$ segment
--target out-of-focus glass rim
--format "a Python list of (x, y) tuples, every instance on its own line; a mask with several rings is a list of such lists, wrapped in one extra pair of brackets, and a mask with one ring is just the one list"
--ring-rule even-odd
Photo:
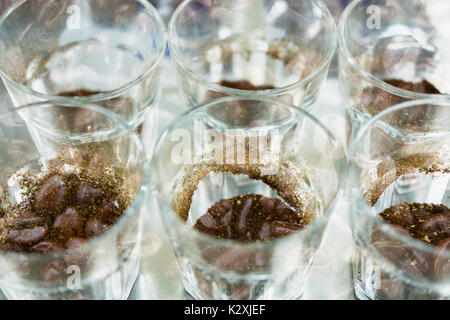
[(326, 6), (319, 0), (312, 0), (321, 10), (328, 23), (330, 30), (331, 39), (329, 49), (322, 62), (319, 67), (306, 77), (286, 86), (272, 89), (258, 90), (245, 90), (226, 87), (207, 80), (189, 67), (189, 63), (185, 63), (182, 55), (174, 44), (176, 37), (176, 23), (179, 16), (188, 5), (197, 0), (186, 0), (179, 5), (173, 13), (169, 22), (168, 33), (168, 44), (171, 56), (174, 60), (176, 64), (182, 68), (184, 73), (197, 82), (214, 91), (230, 95), (241, 96), (252, 96), (259, 95), (263, 96), (268, 95), (280, 95), (304, 86), (317, 77), (329, 66), (335, 54), (337, 46), (337, 27), (334, 19)]
[[(450, 94), (445, 93), (437, 94), (421, 93), (407, 90), (391, 85), (375, 76), (358, 64), (358, 63), (351, 53), (347, 44), (346, 33), (349, 28), (348, 22), (354, 10), (364, 0), (353, 0), (345, 9), (339, 21), (338, 30), (338, 37), (340, 52), (345, 60), (352, 65), (352, 66), (366, 81), (371, 83), (376, 87), (380, 88), (390, 93), (401, 97), (413, 99), (425, 99), (429, 98), (438, 99), (450, 99)], [(339, 68), (343, 68), (342, 64)]]
[[(403, 109), (407, 109), (412, 107), (423, 106), (446, 107), (450, 108), (450, 100), (445, 101), (438, 99), (422, 99), (420, 100), (408, 101), (389, 108), (378, 114), (361, 127), (357, 134), (355, 139), (350, 143), (349, 150), (349, 160), (353, 163), (350, 165), (357, 166), (354, 163), (356, 153), (361, 143), (363, 143), (363, 139), (370, 131), (374, 127), (379, 123), (387, 116)], [(427, 244), (420, 240), (412, 237), (401, 234), (395, 230), (389, 222), (384, 221), (377, 216), (379, 212), (375, 215), (373, 215), (374, 208), (369, 206), (358, 189), (355, 201), (364, 201), (367, 205), (367, 216), (373, 224), (373, 225), (381, 228), (381, 230), (394, 239), (406, 244), (411, 247), (415, 248), (430, 255), (436, 252), (435, 246)], [(370, 244), (368, 244), (372, 252), (375, 252), (379, 258), (389, 262), (389, 261), (379, 254), (377, 249)], [(450, 259), (450, 250), (441, 253), (441, 255)], [(450, 127), (445, 134), (450, 136)]]
[[(141, 185), (133, 201), (122, 214), (118, 221), (111, 225), (105, 233), (90, 239), (80, 246), (81, 251), (101, 245), (103, 239), (108, 238), (111, 234), (120, 232), (124, 225), (138, 213), (141, 206), (145, 203), (148, 190), (149, 180), (149, 163), (145, 157), (144, 148), (139, 138), (132, 127), (126, 123), (124, 119), (105, 108), (94, 104), (87, 104), (77, 101), (68, 102), (66, 99), (56, 99), (47, 101), (34, 103), (15, 108), (11, 108), (1, 113), (0, 118), (8, 117), (13, 113), (22, 118), (19, 113), (25, 111), (36, 108), (51, 108), (55, 106), (69, 108), (81, 108), (90, 110), (112, 119), (117, 124), (115, 132), (108, 132), (108, 135), (102, 136), (106, 139), (110, 139), (128, 133), (131, 135), (142, 156), (143, 168), (143, 173)], [(72, 251), (68, 249), (64, 249), (55, 253), (49, 254), (40, 254), (24, 252), (0, 251), (0, 259), (11, 259), (11, 256), (25, 256), (32, 261), (51, 261), (55, 259), (63, 259), (65, 254)], [(20, 279), (21, 283), (10, 283), (3, 280), (3, 274), (0, 278), (0, 284), (9, 286), (7, 288), (16, 288), (18, 289), (29, 288), (37, 283), (36, 281), (27, 279)], [(113, 271), (105, 265), (105, 268), (99, 272), (95, 272), (96, 277), (87, 279), (82, 279), (82, 283), (86, 285), (101, 280)], [(69, 290), (64, 286), (47, 287), (33, 288), (37, 291), (54, 292), (60, 292)], [(26, 121), (37, 121), (31, 117)]]
[[(317, 227), (327, 223), (332, 211), (342, 194), (342, 173), (337, 171), (337, 190), (334, 198), (330, 203), (327, 209), (323, 211), (321, 216), (314, 218), (311, 222), (298, 232), (294, 232), (290, 235), (266, 242), (257, 242), (259, 241), (245, 242), (228, 239), (220, 239), (196, 230), (181, 220), (173, 209), (170, 204), (164, 204), (164, 207), (159, 207), (160, 215), (169, 215), (168, 221), (173, 224), (178, 228), (185, 229), (196, 238), (211, 244), (217, 244), (225, 248), (237, 246), (244, 246), (250, 250), (258, 250), (269, 247), (290, 239), (314, 232)], [(169, 134), (181, 123), (187, 119), (191, 119), (194, 115), (202, 112), (213, 106), (231, 102), (244, 101), (262, 102), (268, 105), (277, 105), (280, 107), (287, 108), (291, 111), (296, 112), (296, 117), (288, 122), (294, 122), (298, 121), (300, 117), (305, 118), (313, 122), (327, 136), (330, 146), (337, 153), (341, 146), (339, 142), (329, 130), (315, 117), (306, 111), (296, 106), (265, 97), (229, 96), (210, 101), (186, 112), (175, 119), (171, 123), (163, 133), (156, 144), (154, 156), (151, 162), (151, 167), (154, 168), (158, 159), (159, 152), (164, 145)], [(158, 197), (160, 193), (152, 183), (151, 188), (152, 197)], [(150, 181), (154, 181), (151, 173), (149, 179)], [(253, 129), (257, 130), (258, 126)]]
[[(134, 0), (134, 1), (145, 7), (150, 18), (155, 19), (162, 41), (161, 47), (154, 63), (144, 69), (138, 77), (132, 81), (125, 84), (118, 88), (101, 92), (90, 96), (80, 96), (65, 99), (76, 99), (83, 102), (90, 103), (114, 98), (121, 95), (135, 87), (150, 77), (150, 76), (163, 62), (167, 45), (166, 32), (165, 24), (156, 9), (147, 0)], [(49, 95), (38, 92), (25, 85), (14, 80), (0, 66), (0, 77), (25, 94), (37, 97), (46, 100), (58, 99), (63, 97), (56, 95)], [(4, 23), (9, 16), (24, 3), (33, 0), (20, 0), (9, 7), (0, 18), (0, 30)]]

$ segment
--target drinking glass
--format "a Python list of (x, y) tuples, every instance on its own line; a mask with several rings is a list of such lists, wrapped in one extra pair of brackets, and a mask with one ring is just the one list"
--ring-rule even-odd
[(347, 6), (341, 18), (339, 25), (340, 61), (340, 81), (349, 117), (355, 134), (363, 123), (373, 116), (386, 109), (400, 103), (418, 99), (444, 99), (450, 92), (450, 60), (446, 53), (449, 49), (450, 36), (448, 32), (449, 22), (447, 15), (450, 9), (450, 3), (446, 1), (432, 0), (428, 1), (414, 0), (356, 0)]
[[(11, 109), (0, 114), (0, 288), (8, 299), (127, 299), (139, 272), (141, 228), (140, 219), (146, 192), (146, 163), (142, 144), (135, 132), (123, 119), (106, 109), (93, 105), (54, 100)], [(87, 205), (92, 215), (80, 220)], [(90, 118), (89, 124), (80, 125), (80, 116)]]
[(415, 100), (392, 107), (380, 113), (363, 126), (351, 143), (349, 154), (351, 160), (348, 183), (352, 206), (351, 215), (353, 233), (358, 248), (353, 264), (355, 295), (360, 299), (450, 299), (450, 249), (449, 245), (450, 215), (449, 203), (450, 195), (450, 101), (445, 102), (437, 100)]
[(16, 107), (32, 103), (50, 100), (57, 96), (103, 106), (124, 118), (131, 126), (136, 127), (156, 111), (160, 95), (160, 83), (161, 67), (166, 47), (164, 23), (154, 8), (148, 1), (140, 0), (22, 0), (13, 4), (0, 19), (0, 74)]
[[(159, 211), (173, 246), (185, 289), (194, 299), (296, 299), (301, 297), (304, 291), (304, 285), (322, 238), (332, 208), (339, 194), (342, 157), (340, 146), (327, 129), (311, 115), (293, 106), (276, 101), (259, 98), (224, 97), (194, 109), (176, 119), (163, 134), (157, 145), (155, 156), (152, 160), (150, 177), (152, 194), (158, 204)], [(300, 231), (285, 221), (278, 221), (265, 225), (258, 231), (259, 241), (247, 241), (241, 238), (214, 236), (195, 227), (200, 223), (211, 226), (204, 214), (220, 205), (217, 201), (238, 197), (237, 206), (243, 202), (247, 204), (261, 196), (265, 197), (260, 203), (266, 202), (271, 209), (267, 212), (262, 208), (258, 215), (265, 214), (264, 219), (284, 206), (294, 210), (304, 226)], [(248, 212), (246, 208), (239, 215), (239, 233), (245, 238), (248, 234), (243, 230), (256, 226), (249, 221), (257, 216)], [(238, 114), (231, 114), (225, 111), (229, 105), (243, 104), (252, 116), (243, 118)], [(290, 231), (290, 235), (283, 237), (268, 236), (267, 232), (279, 232), (284, 235)], [(233, 228), (228, 218), (223, 218), (221, 223), (224, 228)]]
[(181, 4), (173, 14), (169, 26), (169, 46), (172, 58), (176, 64), (177, 76), (181, 90), (191, 107), (195, 107), (202, 103), (224, 96), (255, 96), (277, 98), (284, 102), (308, 109), (316, 102), (321, 86), (327, 75), (336, 47), (336, 27), (333, 19), (326, 7), (320, 1), (310, 0), (265, 0), (261, 1), (245, 0), (204, 1), (192, 0)]

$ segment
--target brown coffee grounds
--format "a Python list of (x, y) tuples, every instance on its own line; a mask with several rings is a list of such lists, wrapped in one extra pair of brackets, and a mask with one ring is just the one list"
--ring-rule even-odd
[[(259, 164), (223, 164), (207, 163), (196, 165), (191, 165), (185, 168), (185, 174), (182, 179), (175, 187), (173, 199), (173, 209), (182, 220), (186, 221), (188, 218), (193, 196), (201, 180), (211, 173), (227, 172), (236, 175), (246, 175), (251, 179), (260, 180), (272, 188), (277, 191), (278, 195), (299, 213), (307, 225), (312, 219), (314, 214), (310, 209), (312, 199), (307, 195), (305, 190), (300, 190), (299, 187), (302, 183), (303, 174), (294, 164), (289, 161), (285, 161), (275, 165), (273, 164), (266, 166)], [(262, 173), (265, 169), (269, 172), (266, 174)]]
[(68, 92), (62, 92), (58, 94), (58, 96), (71, 97), (85, 97), (94, 95), (99, 94), (102, 92), (100, 91), (93, 91), (82, 89), (77, 89), (79, 90), (75, 90)]
[(299, 230), (304, 226), (304, 221), (301, 214), (299, 214), (280, 199), (270, 198), (260, 195), (248, 194), (239, 196), (229, 199), (224, 199), (218, 202), (211, 207), (208, 212), (198, 219), (194, 227), (198, 230), (218, 238), (242, 241), (268, 241), (282, 237)]
[[(368, 87), (370, 88), (365, 88), (361, 96), (361, 107), (367, 111), (370, 115), (375, 115), (397, 104), (407, 101), (406, 99), (400, 97), (390, 93), (384, 89), (375, 87)], [(394, 79), (383, 79), (384, 82), (401, 89), (419, 93), (434, 94), (440, 94), (441, 92), (429, 82), (425, 80), (415, 83)], [(420, 119), (420, 114), (412, 115), (413, 116)]]
[(440, 94), (441, 92), (433, 85), (426, 80), (422, 80), (421, 82), (408, 82), (400, 80), (394, 79), (385, 79), (384, 82), (404, 90), (411, 91), (419, 93), (434, 94)]
[(396, 181), (399, 177), (417, 172), (429, 174), (446, 173), (450, 173), (450, 169), (448, 166), (448, 158), (444, 150), (444, 154), (430, 150), (424, 150), (421, 152), (416, 152), (416, 150), (409, 150), (407, 145), (403, 153), (401, 148), (397, 153), (388, 157), (376, 167), (376, 175), (368, 174), (363, 175), (362, 179), (363, 192), (364, 198), (368, 201), (369, 205), (374, 206), (387, 187)]
[(444, 205), (412, 203), (401, 203), (401, 204), (393, 206), (383, 211), (380, 215), (384, 220), (392, 224), (401, 226), (406, 229), (411, 236), (428, 243), (435, 244), (444, 239), (450, 237), (450, 209)]
[(270, 85), (264, 85), (256, 86), (247, 80), (231, 81), (222, 80), (219, 84), (226, 87), (234, 89), (245, 90), (253, 91), (260, 90), (266, 90), (273, 89), (276, 88)]

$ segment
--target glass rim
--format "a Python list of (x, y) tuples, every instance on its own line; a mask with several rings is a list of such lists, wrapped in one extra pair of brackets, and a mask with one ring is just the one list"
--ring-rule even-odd
[(405, 98), (418, 99), (434, 98), (435, 99), (450, 99), (450, 93), (431, 94), (429, 93), (421, 93), (399, 88), (388, 83), (375, 76), (361, 66), (359, 64), (353, 56), (350, 51), (347, 44), (348, 42), (345, 36), (346, 32), (348, 29), (348, 21), (356, 7), (364, 1), (362, 0), (353, 0), (344, 10), (338, 24), (338, 36), (339, 48), (341, 53), (348, 63), (350, 63), (364, 79), (374, 85), (375, 87), (380, 88), (388, 92)]
[[(356, 137), (350, 144), (348, 153), (350, 162), (354, 161), (357, 148), (361, 145), (362, 140), (376, 124), (381, 122), (385, 117), (400, 110), (423, 105), (437, 107), (446, 107), (450, 108), (450, 100), (445, 101), (438, 99), (422, 99), (420, 100), (415, 100), (402, 103), (389, 108), (378, 114), (371, 119), (361, 127), (356, 135)], [(436, 252), (435, 246), (425, 243), (418, 239), (408, 236), (403, 235), (396, 231), (389, 222), (384, 221), (377, 216), (369, 215), (371, 221), (375, 222), (375, 225), (380, 226), (387, 235), (392, 236), (393, 239), (398, 240), (422, 251), (432, 254)], [(450, 250), (447, 250), (442, 254), (450, 259)], [(447, 133), (450, 134), (450, 127)], [(370, 209), (374, 208), (372, 205)]]
[[(146, 198), (147, 191), (150, 180), (148, 176), (149, 168), (149, 163), (146, 158), (144, 152), (144, 148), (139, 138), (132, 127), (124, 120), (120, 117), (107, 109), (103, 107), (92, 104), (86, 104), (78, 101), (72, 102), (53, 100), (33, 103), (10, 109), (0, 113), (0, 119), (13, 113), (22, 118), (19, 113), (20, 111), (27, 110), (34, 108), (49, 108), (56, 105), (67, 108), (83, 108), (100, 113), (105, 116), (110, 118), (120, 126), (112, 137), (116, 137), (127, 132), (131, 134), (142, 156), (143, 168), (143, 175), (141, 184), (132, 203), (128, 206), (119, 219), (102, 234), (98, 236), (88, 239), (80, 247), (81, 249), (86, 248), (94, 248), (100, 244), (106, 238), (110, 235), (117, 232), (131, 219), (140, 211), (138, 204), (142, 204)], [(65, 248), (52, 254), (44, 254), (28, 252), (17, 252), (0, 250), (0, 258), (4, 258), (5, 255), (12, 256), (25, 256), (29, 259), (39, 261), (39, 260), (56, 259), (62, 258), (70, 249)], [(92, 279), (88, 279), (87, 283), (92, 283), (103, 277), (110, 270), (106, 269), (97, 276)], [(49, 288), (42, 286), (42, 290), (50, 290), (60, 291), (61, 286)], [(37, 282), (33, 280), (21, 279), (17, 287), (23, 286), (23, 282)], [(0, 276), (0, 283), (3, 282), (3, 276)]]
[(188, 63), (183, 63), (183, 56), (178, 50), (173, 41), (176, 37), (176, 21), (182, 12), (190, 3), (199, 0), (185, 0), (174, 11), (169, 22), (168, 29), (168, 44), (170, 53), (177, 65), (181, 67), (186, 74), (197, 82), (212, 90), (231, 95), (243, 96), (244, 95), (280, 95), (301, 86), (305, 85), (324, 71), (331, 62), (334, 57), (337, 47), (337, 27), (334, 19), (327, 7), (323, 4), (321, 0), (312, 0), (321, 10), (331, 29), (330, 33), (332, 38), (330, 42), (331, 44), (323, 61), (317, 68), (307, 76), (295, 82), (285, 86), (272, 89), (256, 90), (248, 90), (229, 88), (207, 80), (189, 67)]
[[(154, 62), (143, 70), (134, 80), (126, 83), (118, 88), (111, 90), (101, 91), (100, 93), (87, 96), (77, 96), (64, 99), (75, 99), (84, 102), (96, 102), (114, 98), (128, 91), (144, 81), (161, 65), (164, 58), (167, 45), (166, 32), (166, 28), (163, 20), (157, 11), (150, 2), (143, 0), (133, 0), (146, 8), (146, 11), (151, 18), (155, 19), (162, 38), (162, 45)], [(0, 67), (0, 76), (5, 80), (23, 93), (47, 100), (61, 98), (65, 98), (58, 95), (49, 95), (34, 90), (27, 86), (12, 79), (12, 77)], [(23, 4), (33, 0), (19, 0), (8, 8), (0, 17), (0, 29), (2, 28), (4, 23), (9, 17), (13, 13)]]
[[(189, 227), (191, 232), (197, 238), (203, 240), (229, 248), (236, 245), (243, 245), (251, 250), (255, 250), (267, 247), (305, 234), (314, 230), (318, 226), (328, 221), (333, 210), (337, 202), (342, 195), (342, 186), (343, 180), (340, 174), (338, 174), (338, 187), (334, 199), (331, 201), (327, 210), (323, 210), (322, 214), (318, 217), (313, 218), (311, 222), (303, 227), (302, 229), (287, 236), (268, 241), (252, 241), (246, 242), (230, 239), (221, 239), (196, 230), (184, 222), (176, 213), (170, 205), (165, 206), (171, 212), (162, 212), (160, 205), (160, 215), (170, 215), (170, 221), (183, 228)], [(305, 110), (296, 106), (269, 98), (261, 97), (231, 96), (227, 96), (207, 102), (194, 109), (189, 110), (179, 116), (171, 122), (161, 135), (156, 144), (153, 159), (151, 160), (150, 167), (154, 167), (154, 163), (158, 160), (158, 153), (164, 145), (170, 132), (177, 128), (177, 125), (183, 121), (190, 118), (197, 113), (201, 112), (212, 106), (218, 105), (222, 103), (240, 101), (255, 101), (284, 107), (294, 111), (299, 115), (310, 120), (325, 133), (330, 144), (334, 150), (338, 150), (340, 144), (337, 138), (314, 116)], [(161, 193), (157, 189), (154, 184), (150, 184), (150, 190), (153, 197), (157, 196)], [(153, 171), (150, 169), (149, 181), (153, 181)]]

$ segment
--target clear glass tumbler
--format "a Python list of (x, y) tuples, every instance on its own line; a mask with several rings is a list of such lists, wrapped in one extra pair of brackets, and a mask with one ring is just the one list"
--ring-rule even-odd
[[(225, 97), (208, 103), (181, 116), (171, 124), (158, 143), (150, 174), (152, 193), (159, 205), (159, 211), (174, 248), (185, 289), (194, 299), (296, 299), (301, 297), (304, 291), (304, 285), (324, 233), (332, 206), (339, 194), (342, 157), (340, 146), (326, 128), (310, 115), (292, 106), (273, 100), (254, 98)], [(251, 119), (227, 113), (227, 105), (243, 104), (252, 115)]]
[(172, 57), (176, 65), (178, 81), (185, 97), (192, 107), (223, 96), (259, 96), (277, 98), (288, 104), (309, 108), (316, 102), (321, 86), (327, 75), (330, 64), (335, 52), (337, 33), (334, 21), (328, 10), (320, 1), (310, 0), (285, 1), (273, 0), (254, 1), (250, 0), (236, 0), (210, 1), (193, 0), (182, 3), (175, 11), (169, 25), (169, 45)]
[(76, 99), (85, 103), (95, 103), (116, 113), (126, 120), (131, 126), (136, 127), (142, 123), (150, 110), (157, 107), (160, 95), (160, 79), (161, 67), (166, 47), (164, 23), (152, 5), (146, 0), (66, 0), (62, 1), (46, 0), (22, 0), (13, 4), (0, 19), (0, 74), (16, 107), (32, 103), (50, 100), (57, 96)]
[(340, 58), (340, 74), (341, 86), (349, 116), (352, 122), (353, 132), (355, 134), (364, 121), (390, 107), (403, 102), (419, 99), (438, 99), (447, 97), (450, 92), (450, 60), (447, 53), (450, 49), (450, 41), (448, 13), (450, 9), (450, 2), (435, 0), (424, 1), (418, 0), (356, 0), (347, 6), (341, 18), (339, 26)]
[[(54, 100), (11, 109), (13, 110), (0, 113), (0, 288), (8, 299), (127, 299), (139, 272), (141, 228), (140, 219), (146, 192), (146, 160), (141, 142), (135, 132), (123, 119), (106, 109), (95, 105), (75, 104)], [(79, 119), (90, 118), (89, 126), (80, 126)]]
[(450, 293), (450, 102), (443, 102), (436, 100), (415, 100), (395, 106), (378, 114), (360, 130), (350, 146), (349, 190), (352, 204), (351, 217), (354, 236), (357, 246), (357, 251), (353, 264), (355, 295), (360, 299), (450, 299)]

